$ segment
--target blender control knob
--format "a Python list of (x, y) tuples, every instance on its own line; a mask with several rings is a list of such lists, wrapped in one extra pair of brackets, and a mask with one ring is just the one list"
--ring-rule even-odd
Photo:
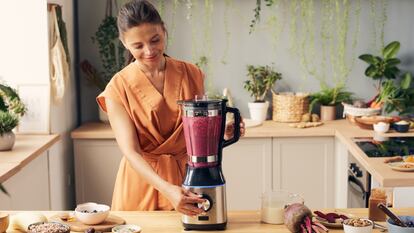
[(210, 199), (207, 195), (202, 195), (202, 197), (204, 200), (204, 202), (200, 203), (197, 204), (197, 207), (202, 209), (206, 212), (210, 210), (212, 206), (212, 203)]

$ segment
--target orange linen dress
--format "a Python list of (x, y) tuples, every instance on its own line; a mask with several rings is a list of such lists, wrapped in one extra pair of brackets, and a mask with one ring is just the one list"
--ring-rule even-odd
[[(202, 72), (194, 65), (166, 57), (166, 65), (163, 95), (159, 93), (147, 77), (139, 68), (137, 64), (132, 63), (116, 74), (107, 85), (105, 90), (97, 97), (97, 101), (101, 108), (106, 112), (105, 98), (108, 98), (124, 106), (135, 126), (143, 158), (148, 162), (160, 177), (173, 184), (181, 186), (184, 178), (187, 158), (182, 121), (182, 112), (176, 100), (187, 99), (194, 99), (195, 95), (203, 94), (204, 89)], [(173, 207), (170, 202), (136, 172), (124, 156), (121, 161), (116, 179), (112, 202), (112, 210), (121, 210), (125, 211), (136, 210), (172, 210)]]

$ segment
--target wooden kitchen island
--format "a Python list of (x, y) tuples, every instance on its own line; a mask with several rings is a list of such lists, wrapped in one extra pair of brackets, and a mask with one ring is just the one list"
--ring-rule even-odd
[[(164, 233), (185, 232), (181, 224), (181, 216), (178, 212), (160, 211), (150, 211), (146, 212), (138, 211), (122, 211), (120, 212), (113, 212), (111, 213), (125, 219), (126, 223), (138, 225), (142, 227), (142, 233)], [(267, 233), (276, 232), (280, 233), (289, 232), (284, 225), (277, 225), (265, 224), (260, 222), (260, 211), (237, 211), (228, 213), (228, 224), (225, 232), (240, 233)], [(339, 209), (336, 211), (354, 215), (357, 217), (366, 217), (369, 209)], [(399, 215), (414, 215), (414, 208), (406, 208), (402, 209), (395, 209), (394, 211)], [(55, 215), (59, 212), (43, 212), (47, 217)], [(343, 232), (343, 229), (338, 230), (330, 229), (330, 232)], [(6, 233), (18, 232), (10, 229)], [(322, 211), (335, 211), (330, 209)], [(380, 232), (379, 230), (375, 229), (374, 232)], [(188, 231), (191, 232), (199, 232), (197, 231)], [(383, 225), (387, 225), (384, 222)]]

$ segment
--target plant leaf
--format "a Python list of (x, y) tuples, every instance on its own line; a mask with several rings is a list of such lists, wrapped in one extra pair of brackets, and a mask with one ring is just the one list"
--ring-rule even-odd
[(5, 194), (10, 197), (10, 195), (2, 184), (0, 182), (0, 190)]
[(410, 73), (408, 72), (406, 73), (405, 73), (402, 79), (400, 84), (402, 89), (406, 90), (410, 88), (412, 80), (412, 77)]
[(368, 64), (372, 64), (372, 65), (377, 63), (376, 59), (374, 58), (375, 57), (369, 54), (362, 54), (364, 55), (360, 55), (359, 58), (360, 59), (368, 63)]
[(386, 68), (389, 68), (397, 65), (401, 63), (400, 59), (396, 58), (390, 58), (392, 59), (388, 59), (384, 62), (386, 63)]
[(397, 41), (393, 41), (384, 48), (382, 52), (385, 59), (394, 58), (399, 51), (400, 47), (400, 43)]
[(367, 77), (373, 77), (377, 74), (377, 70), (375, 66), (373, 65), (371, 65), (366, 69), (365, 74)]

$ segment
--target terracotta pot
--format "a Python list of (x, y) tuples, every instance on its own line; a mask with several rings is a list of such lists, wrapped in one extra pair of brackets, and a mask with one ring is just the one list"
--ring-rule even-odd
[(328, 121), (335, 120), (336, 118), (336, 106), (324, 106), (322, 105), (320, 109), (320, 113), (321, 121)]
[(0, 151), (7, 151), (12, 149), (14, 145), (15, 141), (15, 134), (11, 131), (9, 132), (7, 132), (2, 135), (0, 135)]

